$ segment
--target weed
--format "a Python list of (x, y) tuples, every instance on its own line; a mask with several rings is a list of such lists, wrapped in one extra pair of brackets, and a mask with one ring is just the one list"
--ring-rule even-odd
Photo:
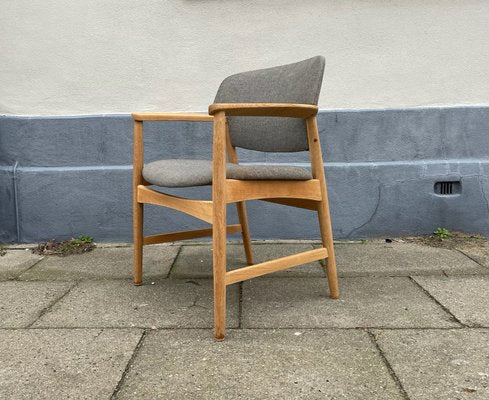
[(93, 238), (91, 236), (87, 235), (80, 235), (77, 239), (73, 239), (79, 241), (83, 243), (93, 243)]
[(451, 234), (449, 230), (445, 228), (443, 228), (439, 227), (432, 233), (440, 239), (442, 240), (451, 236)]

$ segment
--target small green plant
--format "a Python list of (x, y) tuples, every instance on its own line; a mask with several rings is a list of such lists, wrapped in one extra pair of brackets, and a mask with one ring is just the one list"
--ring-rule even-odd
[(7, 252), (5, 248), (4, 247), (0, 245), (0, 256), (4, 256)]
[(60, 247), (60, 251), (64, 254), (68, 254), (77, 253), (86, 251), (85, 249), (86, 245), (92, 244), (93, 240), (90, 236), (86, 235), (82, 235), (78, 237), (64, 242)]
[(433, 233), (435, 236), (442, 240), (451, 236), (451, 234), (449, 230), (445, 228), (438, 227)]
[(80, 240), (86, 243), (91, 243), (93, 242), (93, 238), (91, 236), (87, 235), (81, 235), (80, 237), (79, 235), (79, 240)]
[(71, 243), (80, 245), (84, 244), (88, 244), (93, 243), (93, 239), (91, 236), (87, 235), (80, 235), (79, 237), (72, 239), (71, 238)]

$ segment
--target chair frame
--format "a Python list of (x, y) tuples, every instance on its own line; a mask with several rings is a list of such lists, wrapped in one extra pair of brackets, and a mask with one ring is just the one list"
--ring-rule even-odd
[[(132, 114), (134, 122), (133, 195), (133, 230), (134, 248), (133, 279), (135, 285), (142, 285), (142, 261), (144, 245), (211, 236), (213, 246), (214, 313), (214, 335), (217, 340), (223, 340), (225, 333), (226, 299), (226, 287), (231, 284), (325, 258), (330, 297), (336, 300), (339, 296), (334, 248), (325, 175), (317, 124), (317, 106), (306, 104), (258, 103), (217, 103), (209, 106), (209, 114), (167, 113), (137, 112)], [(149, 188), (150, 183), (144, 180), (142, 175), (143, 163), (143, 121), (200, 121), (213, 122), (213, 151), (212, 200), (193, 200), (165, 194)], [(226, 155), (230, 163), (238, 163), (237, 151), (231, 144), (227, 116), (256, 116), (301, 118), (306, 120), (312, 175), (312, 179), (303, 181), (279, 180), (235, 180), (226, 178)], [(323, 247), (256, 264), (253, 263), (250, 237), (245, 204), (245, 200), (261, 200), (316, 211), (318, 215), (321, 236)], [(143, 207), (145, 203), (155, 204), (178, 210), (210, 223), (212, 228), (143, 236)], [(241, 232), (248, 266), (226, 272), (226, 234)], [(240, 224), (226, 225), (226, 206), (230, 203), (236, 203)]]

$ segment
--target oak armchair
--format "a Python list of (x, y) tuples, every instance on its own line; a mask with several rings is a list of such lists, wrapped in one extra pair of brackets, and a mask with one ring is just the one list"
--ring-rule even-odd
[[(214, 104), (209, 106), (209, 114), (167, 113), (133, 113), (134, 125), (133, 198), (134, 264), (134, 284), (141, 285), (143, 245), (182, 240), (212, 235), (213, 251), (214, 308), (214, 335), (217, 340), (223, 340), (225, 331), (226, 287), (238, 282), (325, 258), (330, 298), (338, 298), (339, 294), (336, 271), (336, 266), (325, 176), (316, 119), (317, 105), (324, 69), (324, 58), (319, 56), (298, 63), (237, 74), (224, 79), (218, 91)], [(251, 243), (244, 201), (257, 199), (310, 210), (317, 212), (323, 247), (257, 264), (253, 263)], [(143, 121), (204, 121), (213, 122), (213, 160), (161, 160), (143, 164)], [(169, 207), (194, 216), (211, 224), (211, 228), (147, 236), (143, 236), (143, 205), (146, 203)], [(236, 147), (268, 152), (292, 152), (310, 150), (311, 170), (293, 166), (239, 165)], [(230, 271), (226, 271), (226, 234), (241, 232), (248, 266)], [(148, 186), (152, 185), (163, 187), (180, 187), (212, 185), (212, 200), (193, 200), (165, 194)], [(226, 205), (230, 203), (236, 204), (240, 224), (226, 225)]]

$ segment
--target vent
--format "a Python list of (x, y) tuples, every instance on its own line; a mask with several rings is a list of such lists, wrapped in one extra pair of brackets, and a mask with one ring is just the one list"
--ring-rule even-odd
[(445, 181), (443, 182), (436, 182), (434, 186), (434, 191), (436, 194), (445, 196), (450, 195), (456, 195), (461, 193), (461, 182), (459, 181)]

